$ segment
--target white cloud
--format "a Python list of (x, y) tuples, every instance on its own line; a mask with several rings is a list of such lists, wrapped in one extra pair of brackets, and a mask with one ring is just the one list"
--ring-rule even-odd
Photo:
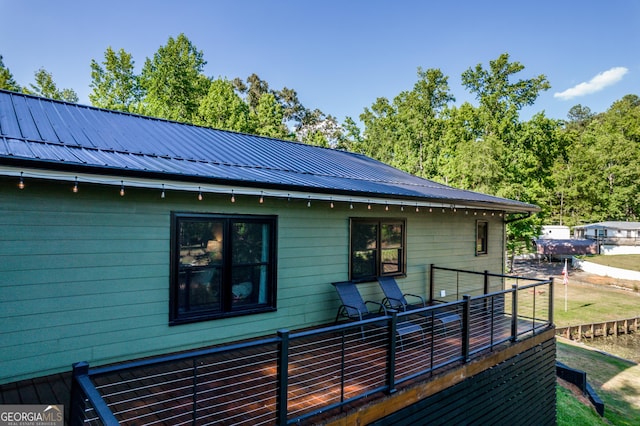
[(628, 69), (624, 67), (615, 67), (598, 74), (589, 81), (587, 82), (583, 82), (562, 92), (558, 92), (554, 94), (554, 98), (559, 98), (563, 100), (568, 100), (576, 97), (594, 93), (600, 91), (606, 87), (614, 84), (621, 80), (624, 75), (628, 72)]

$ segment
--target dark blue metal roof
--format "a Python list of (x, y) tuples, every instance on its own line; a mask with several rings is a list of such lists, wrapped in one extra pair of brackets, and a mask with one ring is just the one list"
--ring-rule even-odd
[(40, 168), (54, 167), (67, 170), (102, 173), (107, 170), (130, 174), (160, 176), (168, 180), (175, 179), (238, 185), (257, 188), (278, 188), (328, 194), (385, 197), (401, 200), (467, 204), (510, 211), (538, 211), (537, 206), (451, 187), (414, 176), (362, 155), (287, 141), (201, 127), (63, 102), (0, 90), (0, 163), (23, 163)]

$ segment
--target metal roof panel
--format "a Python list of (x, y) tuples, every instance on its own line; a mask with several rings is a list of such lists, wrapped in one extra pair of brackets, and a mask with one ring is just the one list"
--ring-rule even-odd
[(270, 138), (213, 129), (79, 105), (0, 90), (0, 130), (3, 141), (0, 151), (0, 157), (58, 162), (67, 166), (121, 169), (139, 173), (160, 173), (185, 179), (228, 181), (235, 185), (243, 182), (250, 186), (260, 187), (265, 185), (301, 189), (326, 193), (333, 191), (361, 196), (397, 197), (415, 200), (471, 202), (520, 211), (537, 211), (536, 206), (479, 193), (461, 190), (411, 175), (363, 155)]

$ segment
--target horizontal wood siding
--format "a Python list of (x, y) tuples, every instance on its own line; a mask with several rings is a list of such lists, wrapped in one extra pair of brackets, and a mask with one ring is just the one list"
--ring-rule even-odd
[[(429, 296), (429, 264), (464, 269), (502, 271), (502, 223), (497, 214), (490, 220), (489, 255), (475, 256), (475, 216), (459, 210), (456, 214), (393, 208), (389, 211), (375, 204), (371, 210), (356, 204), (353, 210), (345, 203), (336, 203), (334, 210), (326, 203), (314, 201), (309, 209), (306, 201), (266, 198), (262, 205), (256, 197), (238, 196), (233, 204), (228, 195), (204, 194), (204, 201), (197, 201), (197, 193), (166, 192), (166, 199), (160, 199), (160, 191), (128, 188), (124, 197), (118, 196), (119, 188), (81, 183), (78, 194), (71, 193), (71, 184), (53, 183), (29, 179), (24, 190), (18, 190), (14, 180), (0, 178), (0, 339), (2, 343), (0, 383), (69, 370), (73, 362), (87, 361), (93, 366), (141, 357), (272, 334), (280, 328), (296, 329), (332, 322), (339, 305), (332, 282), (348, 279), (349, 257), (349, 217), (397, 217), (407, 219), (407, 276), (398, 280), (404, 291)], [(277, 311), (169, 327), (170, 211), (278, 215), (278, 256)], [(367, 299), (382, 300), (382, 295), (377, 283), (362, 283), (359, 288)]]
[(487, 425), (526, 425), (539, 426), (556, 424), (556, 416), (555, 339), (550, 339), (495, 366), (393, 414), (373, 423), (372, 426), (392, 425), (396, 426), (424, 424), (435, 425), (468, 424)]

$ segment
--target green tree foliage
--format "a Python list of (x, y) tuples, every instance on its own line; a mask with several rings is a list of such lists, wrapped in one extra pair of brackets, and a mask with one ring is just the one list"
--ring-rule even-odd
[(361, 152), (363, 140), (361, 133), (361, 130), (355, 121), (351, 117), (347, 116), (338, 135), (335, 148), (338, 149), (355, 152)]
[(105, 52), (105, 58), (101, 65), (93, 59), (91, 62), (91, 76), (92, 80), (90, 86), (94, 90), (88, 95), (92, 105), (103, 108), (128, 112), (137, 112), (140, 106), (141, 94), (138, 78), (134, 71), (134, 62), (131, 55), (122, 49), (116, 52), (109, 46)]
[(326, 147), (335, 147), (342, 136), (342, 130), (335, 118), (329, 115), (326, 115), (318, 109), (312, 110), (305, 110), (295, 131), (296, 139), (310, 145)]
[(359, 143), (359, 151), (410, 173), (430, 178), (438, 175), (442, 149), (442, 137), (445, 129), (444, 114), (448, 106), (454, 99), (449, 90), (447, 78), (439, 69), (418, 70), (418, 80), (411, 91), (405, 91), (396, 96), (391, 103), (387, 98), (378, 98), (371, 108), (366, 108), (360, 118), (365, 126), (363, 142)]
[(557, 187), (562, 187), (563, 191), (557, 194), (552, 203), (562, 205), (562, 211), (557, 214), (568, 225), (572, 225), (607, 220), (639, 220), (640, 212), (640, 99), (635, 95), (628, 95), (616, 102), (604, 113), (589, 118), (589, 122), (578, 127), (568, 125), (567, 135), (571, 138), (564, 160), (558, 160), (553, 175)]
[(143, 113), (157, 117), (184, 122), (192, 122), (197, 113), (201, 99), (208, 93), (210, 81), (203, 73), (204, 66), (206, 62), (202, 51), (198, 50), (184, 34), (180, 34), (177, 38), (170, 37), (166, 45), (160, 47), (151, 59), (147, 58), (144, 65), (140, 79), (141, 86), (144, 91)]
[(236, 92), (233, 83), (225, 79), (218, 79), (212, 81), (207, 94), (201, 101), (198, 108), (198, 113), (194, 122), (199, 125), (221, 129), (249, 133), (254, 132), (254, 123), (248, 106)]
[(283, 109), (280, 103), (278, 103), (275, 97), (272, 93), (264, 93), (260, 98), (254, 114), (255, 124), (256, 122), (255, 133), (259, 135), (276, 138), (286, 138), (288, 135), (288, 131), (283, 122)]
[[(360, 116), (365, 128), (364, 133), (363, 152), (380, 160), (414, 174), (443, 181), (453, 186), (539, 204), (548, 198), (549, 175), (559, 152), (558, 133), (559, 121), (546, 119), (542, 113), (527, 123), (520, 122), (519, 112), (522, 108), (534, 103), (540, 92), (550, 87), (544, 74), (528, 79), (515, 79), (525, 67), (517, 62), (510, 62), (509, 54), (504, 54), (490, 62), (487, 70), (480, 63), (474, 68), (470, 68), (462, 74), (462, 84), (477, 98), (478, 106), (465, 103), (458, 108), (448, 106), (454, 99), (449, 91), (447, 77), (437, 70), (418, 71), (418, 81), (411, 92), (401, 92), (391, 104), (386, 98), (380, 98)], [(542, 215), (537, 219), (523, 222), (510, 226), (509, 247), (514, 251), (530, 240), (538, 231)]]
[(53, 80), (52, 74), (47, 71), (43, 68), (42, 68), (35, 72), (35, 83), (30, 85), (31, 91), (37, 95), (53, 99), (61, 100), (69, 102), (78, 102), (78, 96), (74, 90), (70, 88), (59, 90)]
[(0, 89), (10, 90), (11, 91), (21, 91), (22, 89), (16, 82), (12, 74), (8, 68), (4, 64), (2, 55), (0, 55)]

